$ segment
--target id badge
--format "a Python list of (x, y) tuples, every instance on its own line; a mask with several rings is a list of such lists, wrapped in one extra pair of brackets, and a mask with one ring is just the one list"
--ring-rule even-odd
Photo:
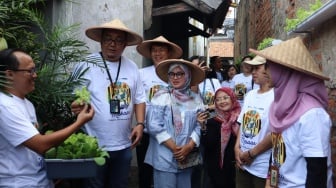
[(279, 177), (279, 168), (275, 166), (271, 166), (270, 173), (270, 183), (271, 187), (277, 188), (278, 187)]
[(116, 99), (110, 99), (110, 113), (115, 114), (120, 114), (120, 100)]

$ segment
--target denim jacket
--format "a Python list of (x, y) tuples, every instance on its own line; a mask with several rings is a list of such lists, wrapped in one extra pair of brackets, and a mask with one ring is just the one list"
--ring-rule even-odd
[(147, 112), (146, 116), (147, 120), (147, 129), (150, 136), (150, 141), (148, 149), (145, 158), (145, 162), (151, 165), (156, 169), (161, 171), (172, 172), (178, 172), (177, 163), (173, 155), (172, 151), (163, 144), (166, 141), (171, 138), (175, 141), (176, 145), (181, 146), (186, 144), (192, 139), (197, 146), (199, 146), (200, 140), (200, 127), (196, 124), (197, 114), (198, 111), (204, 108), (202, 100), (198, 94), (192, 93), (193, 100), (189, 101), (184, 104), (185, 108), (181, 109), (181, 115), (182, 119), (183, 127), (179, 134), (175, 134), (175, 130), (172, 121), (172, 105), (175, 105), (172, 101), (172, 96), (168, 92), (157, 97), (152, 100), (151, 108)]

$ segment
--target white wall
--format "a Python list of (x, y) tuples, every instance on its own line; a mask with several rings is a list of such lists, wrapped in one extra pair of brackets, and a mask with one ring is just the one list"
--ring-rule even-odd
[[(127, 27), (139, 34), (143, 37), (143, 1), (131, 0), (78, 0), (75, 2), (62, 0), (64, 1), (54, 1), (54, 10), (54, 17), (58, 19), (54, 22), (60, 22), (63, 24), (70, 25), (76, 23), (80, 23), (80, 30), (78, 34), (78, 39), (82, 40), (87, 43), (90, 49), (90, 52), (96, 52), (100, 50), (100, 44), (88, 38), (85, 34), (85, 30), (90, 27), (97, 26), (103, 23), (108, 22), (116, 18), (120, 19)], [(140, 66), (142, 58), (136, 51), (135, 46), (126, 47), (126, 48), (123, 54), (134, 61)]]

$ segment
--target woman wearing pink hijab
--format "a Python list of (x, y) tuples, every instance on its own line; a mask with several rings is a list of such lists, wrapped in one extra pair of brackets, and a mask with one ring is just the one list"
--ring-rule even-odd
[(214, 188), (235, 188), (235, 164), (234, 147), (237, 134), (239, 127), (237, 123), (237, 119), (241, 110), (240, 104), (231, 88), (224, 87), (217, 90), (215, 94), (215, 108), (216, 116), (209, 119), (207, 112), (198, 113), (197, 120), (201, 125), (202, 129), (201, 143), (204, 147), (204, 159), (205, 167), (209, 175), (210, 181), (213, 187)]
[(329, 80), (321, 71), (318, 66), (314, 61), (309, 52), (300, 38), (294, 38), (260, 51), (250, 49), (250, 51), (267, 59), (267, 62), (274, 87), (274, 102), (271, 104), (269, 117), (272, 134), (272, 150), (271, 161), (269, 169), (269, 179), (267, 180), (266, 187), (274, 187), (285, 188), (289, 187), (308, 188), (332, 188), (331, 178), (330, 147), (330, 136), (331, 120), (325, 109), (327, 106), (327, 91), (325, 86), (323, 80)]

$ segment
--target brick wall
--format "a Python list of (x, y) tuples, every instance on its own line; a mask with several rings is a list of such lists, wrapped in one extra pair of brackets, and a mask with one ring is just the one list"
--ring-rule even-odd
[[(238, 14), (235, 27), (235, 57), (238, 57), (242, 54), (246, 53), (248, 48), (256, 48), (260, 41), (264, 38), (271, 37), (285, 40), (294, 36), (288, 36), (286, 31), (284, 30), (286, 18), (293, 18), (299, 6), (300, 7), (308, 9), (310, 3), (314, 3), (316, 0), (283, 0), (279, 1), (271, 0), (261, 0), (259, 1), (251, 0), (241, 1), (237, 10)], [(332, 121), (332, 127), (330, 139), (332, 150), (332, 154), (333, 174), (336, 174), (336, 44), (336, 16), (317, 26), (311, 33), (299, 34), (305, 38), (305, 42), (312, 55), (325, 75), (329, 76), (331, 79), (326, 85), (329, 91), (329, 98), (328, 113), (330, 114)], [(334, 183), (334, 187), (336, 187), (336, 176), (333, 177)], [(321, 0), (322, 4), (324, 4), (330, 0)]]

